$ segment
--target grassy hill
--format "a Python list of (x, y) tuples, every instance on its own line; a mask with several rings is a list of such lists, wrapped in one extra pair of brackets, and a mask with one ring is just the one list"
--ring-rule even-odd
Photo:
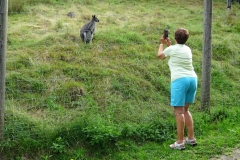
[[(106, 0), (102, 1), (92, 0), (81, 0), (55, 1), (51, 0), (33, 1), (18, 1), (10, 0), (9, 5), (6, 88), (5, 140), (1, 145), (2, 156), (7, 159), (71, 159), (78, 160), (83, 159), (173, 159), (181, 158), (194, 159), (206, 159), (228, 151), (235, 147), (239, 142), (240, 129), (239, 125), (239, 88), (240, 60), (239, 48), (240, 40), (240, 5), (235, 2), (230, 12), (227, 11), (225, 1), (215, 0), (213, 6), (213, 33), (212, 37), (213, 49), (211, 88), (211, 114), (201, 112), (201, 78), (203, 19), (203, 2), (199, 0), (143, 1), (145, 0), (134, 1)], [(169, 102), (169, 93), (170, 74), (167, 64), (167, 60), (161, 61), (157, 59), (157, 52), (159, 45), (159, 39), (164, 29), (169, 28), (170, 38), (173, 42), (174, 31), (180, 27), (188, 28), (190, 35), (187, 45), (191, 47), (193, 54), (194, 67), (199, 77), (199, 87), (195, 104), (191, 108), (195, 123), (195, 131), (200, 145), (195, 148), (187, 148), (184, 154), (169, 149), (168, 145), (175, 140), (175, 122)], [(100, 21), (97, 25), (94, 39), (92, 44), (84, 44), (79, 37), (79, 29), (91, 19), (91, 15), (96, 15)], [(66, 15), (70, 12), (74, 12), (75, 16), (71, 18)]]

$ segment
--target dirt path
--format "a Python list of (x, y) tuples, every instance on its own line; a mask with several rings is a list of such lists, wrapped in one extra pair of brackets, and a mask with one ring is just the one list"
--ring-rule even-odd
[(237, 149), (234, 151), (229, 155), (223, 155), (218, 158), (212, 158), (208, 160), (240, 160), (240, 149)]

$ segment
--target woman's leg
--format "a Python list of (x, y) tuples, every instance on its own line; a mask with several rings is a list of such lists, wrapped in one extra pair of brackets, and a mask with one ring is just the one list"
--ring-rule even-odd
[(176, 120), (177, 129), (177, 133), (178, 137), (177, 142), (179, 144), (183, 143), (184, 137), (184, 128), (185, 124), (184, 111), (184, 107), (174, 107), (174, 112)]
[(188, 139), (192, 140), (193, 138), (194, 140), (194, 129), (192, 116), (189, 110), (189, 105), (191, 104), (187, 103), (186, 103), (184, 107), (184, 112), (185, 124), (187, 128), (188, 132)]

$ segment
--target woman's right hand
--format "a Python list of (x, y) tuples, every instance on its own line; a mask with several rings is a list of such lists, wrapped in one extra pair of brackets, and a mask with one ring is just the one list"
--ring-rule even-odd
[(169, 46), (171, 45), (171, 40), (168, 38), (166, 38), (165, 41), (168, 47)]
[(164, 35), (164, 33), (160, 39), (160, 44), (164, 44), (165, 42)]

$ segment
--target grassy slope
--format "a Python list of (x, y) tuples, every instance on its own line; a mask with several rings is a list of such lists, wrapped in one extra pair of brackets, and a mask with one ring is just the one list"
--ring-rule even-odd
[[(210, 117), (199, 112), (200, 106), (201, 80), (201, 59), (203, 20), (203, 12), (202, 1), (192, 0), (188, 2), (174, 0), (170, 1), (133, 2), (107, 1), (95, 3), (69, 3), (65, 5), (39, 5), (26, 8), (26, 13), (9, 15), (9, 22), (7, 68), (6, 132), (8, 137), (14, 132), (15, 138), (9, 139), (12, 144), (9, 149), (18, 143), (22, 143), (23, 148), (18, 148), (19, 154), (23, 154), (25, 147), (29, 153), (36, 148), (30, 145), (34, 145), (38, 148), (43, 141), (47, 147), (51, 145), (57, 131), (63, 136), (62, 130), (71, 123), (85, 120), (89, 126), (85, 128), (89, 133), (95, 133), (94, 127), (107, 126), (114, 131), (118, 128), (122, 128), (126, 124), (133, 127), (163, 120), (168, 120), (166, 132), (160, 140), (146, 136), (146, 142), (138, 146), (132, 141), (122, 140), (117, 140), (118, 152), (108, 151), (104, 158), (109, 159), (160, 159), (171, 159), (189, 156), (198, 159), (202, 156), (204, 160), (214, 154), (218, 154), (225, 150), (221, 147), (234, 147), (236, 138), (231, 138), (225, 141), (224, 137), (234, 137), (239, 136), (239, 129), (233, 122), (239, 114), (236, 108), (239, 102), (239, 81), (238, 76), (240, 71), (239, 66), (240, 62), (238, 44), (240, 43), (239, 36), (240, 27), (239, 14), (239, 5), (234, 5), (232, 15), (227, 14), (224, 2), (214, 2), (213, 13), (213, 52), (211, 102), (212, 113)], [(192, 49), (194, 56), (194, 66), (199, 76), (199, 89), (196, 102), (193, 108), (196, 127), (196, 135), (199, 139), (200, 144), (208, 144), (194, 149), (187, 150), (187, 155), (172, 151), (168, 149), (168, 143), (172, 143), (175, 133), (173, 117), (169, 105), (169, 73), (167, 61), (157, 61), (156, 56), (158, 47), (159, 36), (166, 26), (170, 31), (170, 37), (173, 41), (174, 30), (180, 26), (189, 29), (191, 35), (188, 44)], [(92, 14), (96, 14), (100, 21), (97, 27), (94, 42), (90, 45), (83, 44), (79, 38), (79, 28), (89, 20)], [(80, 157), (84, 155), (91, 157), (97, 156), (83, 149), (68, 151), (71, 157)], [(70, 18), (65, 15), (70, 11), (75, 12), (76, 18)], [(40, 155), (51, 154), (48, 150), (44, 153), (39, 149)], [(230, 109), (226, 115), (221, 111), (225, 108)], [(22, 138), (27, 134), (30, 138), (22, 142)], [(111, 132), (106, 128), (102, 127), (107, 132)], [(223, 124), (217, 124), (218, 119)], [(23, 128), (17, 132), (16, 128)], [(221, 135), (215, 136), (220, 131)], [(214, 122), (212, 126), (207, 124)], [(222, 122), (223, 118), (228, 118)], [(10, 140), (15, 140), (16, 144)], [(95, 153), (102, 151), (96, 150)], [(227, 127), (236, 127), (231, 129)]]

